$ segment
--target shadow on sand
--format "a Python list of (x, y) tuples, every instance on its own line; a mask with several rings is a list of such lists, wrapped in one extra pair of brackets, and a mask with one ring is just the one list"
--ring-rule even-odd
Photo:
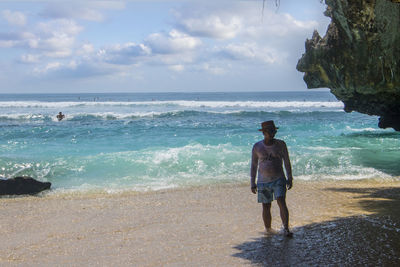
[(259, 266), (400, 266), (400, 188), (329, 188), (325, 190), (341, 192), (354, 193), (356, 198), (360, 198), (359, 205), (365, 210), (374, 214), (339, 218), (321, 223), (314, 223), (293, 229), (294, 237), (290, 239), (278, 234), (268, 236), (263, 234), (262, 236), (241, 244), (235, 247), (239, 252), (231, 256), (247, 259), (251, 264)]

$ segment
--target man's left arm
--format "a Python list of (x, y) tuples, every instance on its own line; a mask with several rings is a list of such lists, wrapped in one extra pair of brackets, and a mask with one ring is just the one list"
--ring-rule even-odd
[(287, 188), (290, 189), (292, 188), (293, 183), (293, 179), (291, 165), (288, 150), (285, 142), (283, 140), (282, 142), (282, 148), (284, 164), (286, 172), (287, 178)]

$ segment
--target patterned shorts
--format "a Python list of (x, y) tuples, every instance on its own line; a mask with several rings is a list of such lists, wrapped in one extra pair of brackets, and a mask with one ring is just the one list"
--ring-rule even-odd
[(275, 198), (275, 200), (279, 197), (285, 197), (286, 193), (286, 179), (284, 178), (280, 178), (276, 180), (271, 182), (265, 183), (258, 183), (257, 185), (258, 199), (258, 203), (271, 203)]

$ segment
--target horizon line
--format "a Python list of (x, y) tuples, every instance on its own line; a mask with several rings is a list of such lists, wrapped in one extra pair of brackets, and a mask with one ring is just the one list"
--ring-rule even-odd
[(31, 95), (38, 94), (51, 94), (55, 95), (68, 94), (133, 94), (158, 93), (158, 94), (163, 93), (167, 94), (170, 93), (180, 93), (184, 94), (191, 93), (255, 93), (278, 92), (308, 92), (315, 91), (319, 92), (321, 91), (325, 91), (329, 92), (331, 90), (328, 88), (316, 88), (316, 89), (294, 90), (277, 90), (255, 91), (194, 91), (190, 92), (176, 91), (152, 91), (148, 92), (144, 91), (130, 92), (64, 92), (32, 92), (34, 93), (28, 92), (16, 92), (12, 93), (4, 92), (0, 92), (0, 95), (12, 95), (33, 94)]

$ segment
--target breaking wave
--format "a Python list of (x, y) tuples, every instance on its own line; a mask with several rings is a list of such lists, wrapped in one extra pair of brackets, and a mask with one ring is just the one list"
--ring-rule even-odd
[(320, 101), (316, 102), (312, 101), (190, 101), (179, 100), (175, 101), (154, 101), (132, 102), (51, 102), (29, 101), (8, 101), (0, 102), (0, 108), (55, 108), (60, 109), (60, 108), (83, 107), (149, 107), (154, 106), (169, 107), (200, 108), (204, 107), (211, 108), (311, 108), (343, 108), (343, 103), (335, 101)]

